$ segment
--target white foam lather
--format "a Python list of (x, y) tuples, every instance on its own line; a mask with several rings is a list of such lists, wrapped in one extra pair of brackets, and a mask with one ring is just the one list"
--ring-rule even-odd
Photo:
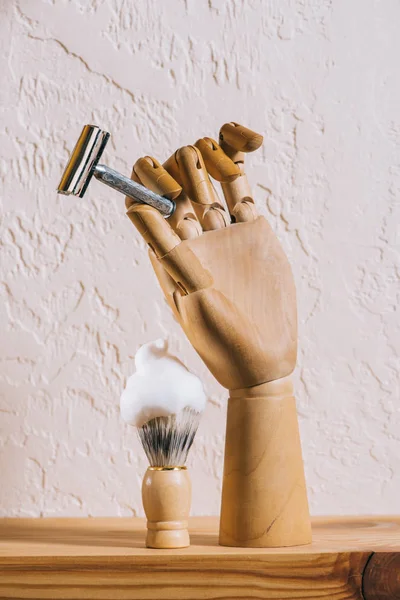
[(207, 399), (200, 379), (189, 371), (177, 358), (169, 354), (167, 340), (159, 339), (142, 346), (137, 352), (135, 358), (136, 371), (127, 381), (126, 387), (121, 396), (120, 403), (121, 415), (124, 421), (140, 428), (151, 419), (161, 416), (168, 416), (180, 413), (186, 406), (198, 412), (203, 412)]

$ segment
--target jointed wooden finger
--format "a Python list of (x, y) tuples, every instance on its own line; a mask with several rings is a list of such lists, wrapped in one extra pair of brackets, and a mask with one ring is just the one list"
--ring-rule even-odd
[(232, 217), (235, 222), (241, 222), (252, 221), (258, 216), (251, 190), (247, 177), (244, 170), (244, 153), (251, 152), (259, 148), (263, 140), (262, 136), (236, 123), (231, 122), (224, 125), (221, 128), (219, 137), (222, 151), (230, 158), (237, 167), (239, 171), (239, 176), (229, 181), (222, 181), (221, 183), (225, 199)]
[(176, 151), (176, 160), (179, 170), (180, 183), (192, 202), (195, 213), (205, 231), (223, 228), (230, 224), (230, 219), (220, 202), (216, 192), (212, 185), (210, 180), (200, 152), (195, 146), (186, 146)]
[(164, 167), (173, 178), (182, 186), (181, 174), (180, 173), (179, 167), (176, 156), (178, 151), (175, 151), (163, 164)]
[(149, 246), (158, 258), (162, 257), (178, 245), (181, 241), (178, 235), (175, 233), (161, 213), (156, 209), (148, 205), (136, 203), (130, 206), (127, 212), (127, 215), (133, 223)]
[[(125, 200), (127, 211), (127, 215), (130, 219), (156, 256), (159, 257), (163, 256), (179, 244), (181, 240), (172, 229), (164, 217), (158, 210), (148, 205), (136, 202), (127, 196)], [(135, 171), (135, 166), (134, 166), (131, 177), (135, 181), (143, 185), (143, 181)], [(179, 184), (174, 183), (175, 187)]]
[(225, 153), (237, 164), (243, 164), (244, 160), (244, 153), (252, 152), (258, 149), (262, 144), (263, 140), (263, 136), (245, 127), (234, 122), (230, 122), (223, 125), (220, 130), (219, 137), (220, 144)]
[(242, 173), (238, 178), (231, 182), (221, 183), (221, 185), (228, 208), (234, 222), (245, 222), (252, 221), (258, 216), (251, 190), (246, 174)]
[[(185, 191), (182, 190), (180, 194), (175, 200), (176, 207), (174, 213), (169, 219), (170, 224), (182, 240), (189, 239), (193, 239), (202, 234), (202, 228), (194, 211), (193, 206)], [(164, 164), (163, 166), (168, 173), (182, 186), (180, 174), (175, 152)]]
[(190, 239), (196, 237), (202, 233), (201, 227), (194, 213), (193, 208), (190, 202), (186, 197), (181, 186), (170, 172), (153, 157), (147, 156), (137, 160), (133, 168), (133, 174), (136, 180), (151, 190), (163, 196), (175, 201), (176, 207), (174, 212), (168, 219), (168, 223), (181, 239)]
[(206, 137), (198, 140), (195, 145), (200, 151), (208, 173), (216, 180), (220, 182), (229, 182), (233, 181), (240, 176), (240, 167), (234, 163), (221, 148), (216, 141), (211, 138)]
[(230, 214), (235, 222), (241, 222), (252, 221), (257, 215), (250, 187), (244, 171), (228, 157), (219, 145), (215, 141), (210, 138), (204, 138), (196, 141), (196, 147), (200, 150), (206, 167), (209, 174), (215, 179), (221, 183), (224, 195)]
[(212, 282), (211, 274), (204, 268), (188, 246), (181, 245), (181, 239), (172, 229), (165, 218), (155, 209), (148, 205), (136, 203), (128, 209), (127, 214), (130, 219), (148, 244), (151, 250), (174, 281), (181, 294), (185, 295), (210, 286)]
[(217, 143), (209, 138), (204, 138), (196, 142), (196, 146), (201, 151), (207, 170), (216, 180), (220, 181), (226, 202), (230, 213), (234, 222), (242, 222), (251, 221), (255, 219), (257, 215), (250, 187), (245, 173), (241, 171), (241, 168), (228, 157)]
[(174, 314), (179, 321), (179, 316), (177, 307), (175, 301), (175, 295), (179, 290), (179, 288), (175, 281), (167, 271), (166, 271), (161, 262), (156, 256), (152, 250), (149, 250), (149, 257), (154, 271), (159, 282), (160, 286), (163, 291), (165, 298), (167, 302)]
[(133, 168), (135, 174), (139, 178), (143, 185), (147, 187), (156, 193), (169, 199), (173, 200), (178, 197), (182, 190), (182, 188), (177, 182), (154, 157), (147, 156), (137, 160)]
[(176, 200), (176, 208), (174, 213), (169, 220), (170, 224), (179, 236), (181, 240), (193, 239), (201, 235), (203, 231), (200, 223), (197, 218), (190, 200), (183, 190)]

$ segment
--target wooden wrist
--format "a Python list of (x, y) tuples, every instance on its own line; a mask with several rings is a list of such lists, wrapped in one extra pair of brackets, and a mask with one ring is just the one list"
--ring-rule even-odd
[(287, 397), (293, 397), (294, 393), (291, 375), (288, 376), (246, 388), (231, 390), (229, 392), (229, 398), (258, 398), (281, 399)]
[(228, 546), (264, 547), (292, 546), (311, 543), (311, 529), (295, 402), (290, 376), (249, 388), (231, 391), (228, 406), (220, 530), (220, 544)]

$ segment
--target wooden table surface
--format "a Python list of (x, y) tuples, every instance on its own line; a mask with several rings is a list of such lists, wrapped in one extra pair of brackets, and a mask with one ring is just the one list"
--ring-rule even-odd
[(191, 547), (183, 550), (149, 550), (144, 547), (145, 522), (141, 519), (120, 518), (66, 519), (0, 519), (0, 599), (62, 599), (67, 600), (102, 599), (123, 600), (182, 599), (290, 599), (335, 600), (360, 599), (373, 600), (400, 599), (400, 517), (313, 518), (313, 545), (292, 548), (260, 549), (222, 548), (217, 543), (218, 519), (205, 517), (191, 519)]

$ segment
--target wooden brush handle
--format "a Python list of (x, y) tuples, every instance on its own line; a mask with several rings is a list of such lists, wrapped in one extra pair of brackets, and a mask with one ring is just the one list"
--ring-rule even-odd
[(150, 548), (166, 549), (186, 547), (190, 545), (188, 530), (188, 522), (191, 500), (191, 483), (187, 468), (179, 468), (172, 470), (155, 470), (150, 467), (144, 476), (142, 488), (142, 500), (147, 519), (147, 529), (146, 546)]
[(220, 544), (226, 546), (255, 547), (273, 547), (301, 545), (311, 543), (311, 529), (295, 402), (292, 385), (289, 376), (285, 378), (250, 388), (231, 392), (228, 405), (224, 470), (220, 527)]

